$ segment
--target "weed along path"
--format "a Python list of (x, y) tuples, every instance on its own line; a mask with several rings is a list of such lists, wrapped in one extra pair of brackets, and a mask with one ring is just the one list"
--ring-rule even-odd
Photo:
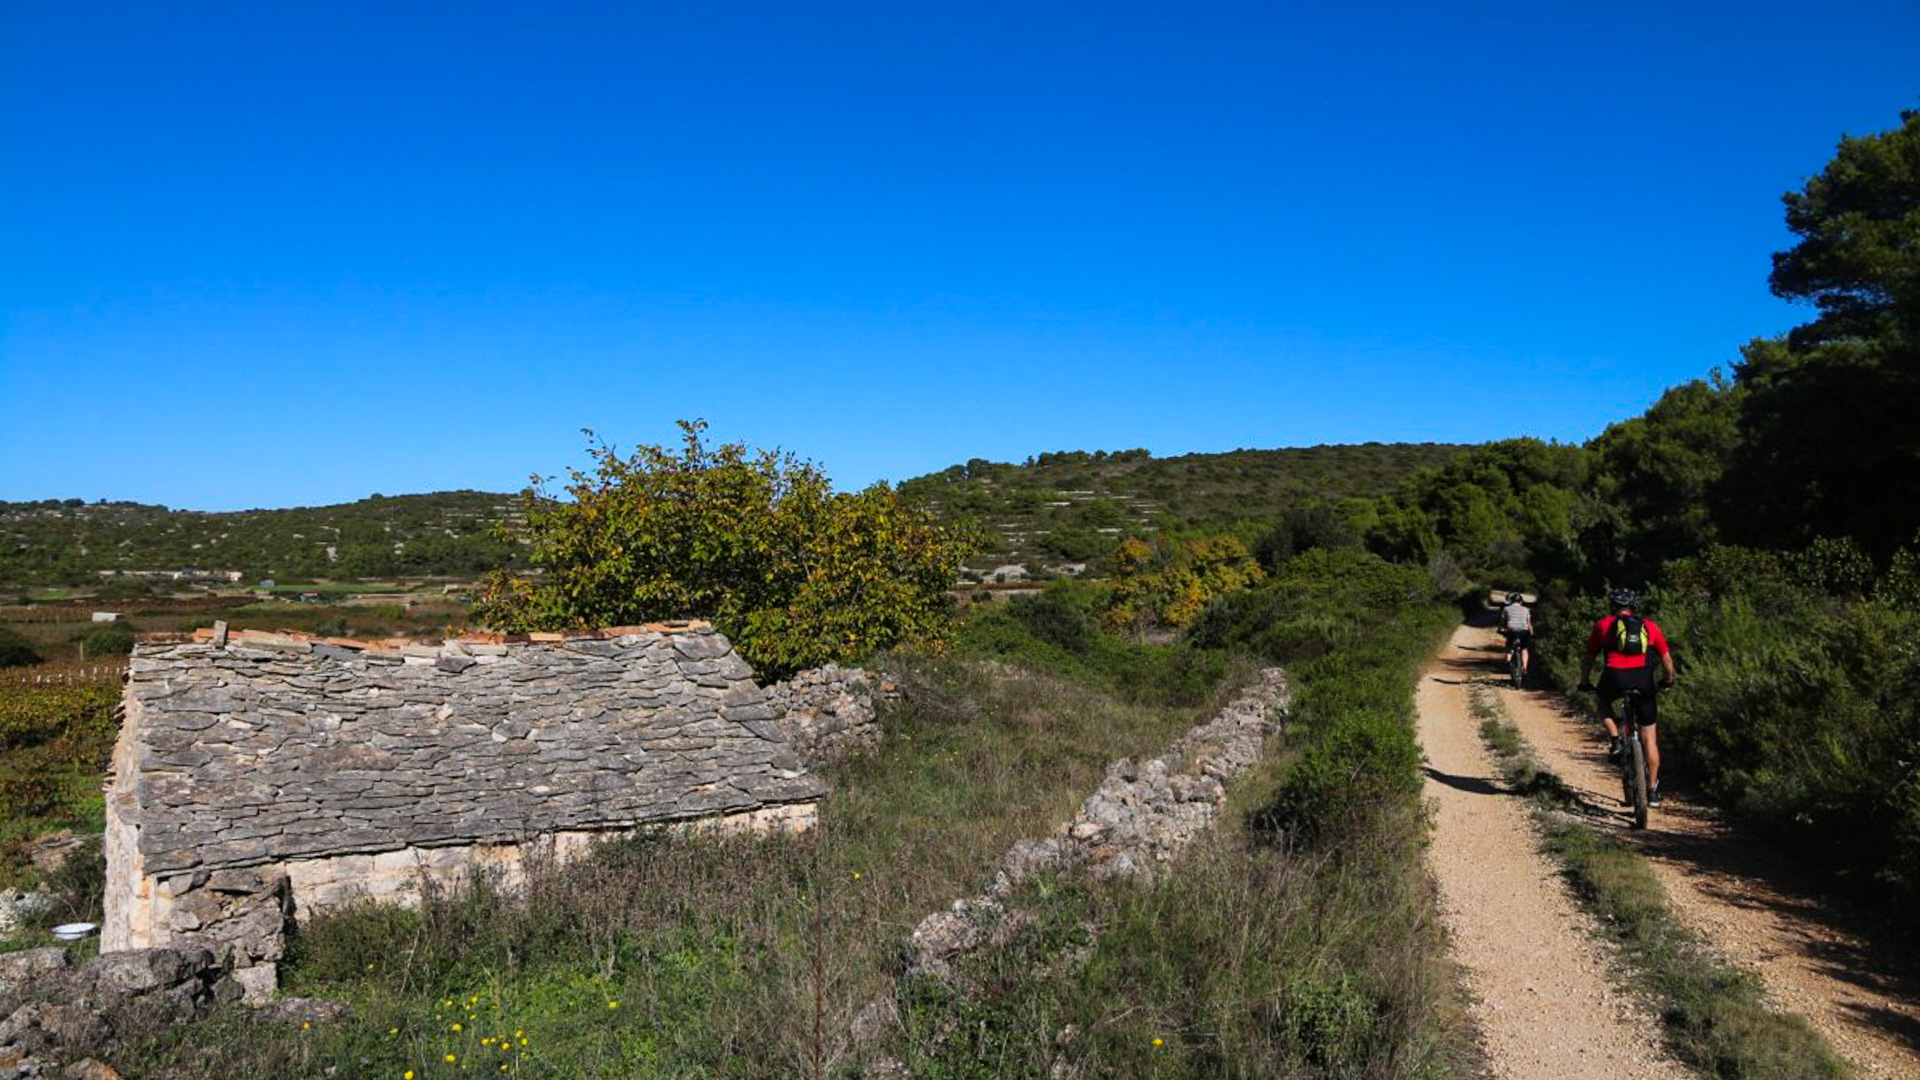
[[(1617, 803), (1618, 776), (1607, 763), (1592, 720), (1569, 712), (1555, 694), (1499, 690), (1509, 718), (1531, 745), (1541, 764), (1566, 782), (1597, 817), (1635, 845), (1665, 889), (1672, 908), (1685, 925), (1714, 944), (1733, 962), (1759, 975), (1774, 1006), (1804, 1016), (1864, 1078), (1920, 1078), (1920, 972), (1901, 967), (1890, 949), (1875, 950), (1859, 916), (1846, 905), (1819, 896), (1774, 848), (1731, 830), (1719, 814), (1670, 791), (1645, 832), (1631, 831)], [(1454, 641), (1492, 645), (1498, 640), (1491, 631), (1463, 630)], [(1490, 671), (1494, 653), (1477, 653), (1482, 671)]]
[(1486, 632), (1462, 627), (1423, 676), (1417, 697), (1419, 735), (1428, 760), (1426, 794), (1436, 813), (1429, 861), (1439, 887), (1442, 916), (1453, 938), (1455, 955), (1466, 971), (1493, 1076), (1512, 1080), (1604, 1078), (1683, 1078), (1689, 1074), (1659, 1050), (1659, 1023), (1640, 1003), (1620, 993), (1608, 976), (1608, 960), (1549, 860), (1539, 852), (1524, 800), (1510, 796), (1469, 712), (1468, 683), (1485, 666), (1487, 655), (1478, 649)]

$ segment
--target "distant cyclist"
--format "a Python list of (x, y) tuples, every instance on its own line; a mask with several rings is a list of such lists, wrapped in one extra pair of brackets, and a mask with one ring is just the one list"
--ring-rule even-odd
[(1619, 731), (1612, 712), (1612, 704), (1629, 689), (1637, 688), (1644, 694), (1640, 721), (1648, 774), (1650, 805), (1660, 804), (1659, 772), (1660, 762), (1657, 740), (1656, 688), (1649, 657), (1658, 654), (1663, 668), (1663, 685), (1670, 687), (1675, 679), (1675, 667), (1665, 636), (1656, 624), (1636, 613), (1643, 600), (1633, 589), (1615, 589), (1608, 595), (1613, 614), (1599, 620), (1590, 636), (1581, 668), (1580, 684), (1583, 689), (1595, 689), (1589, 679), (1596, 656), (1604, 654), (1605, 659), (1597, 692), (1604, 725), (1610, 739), (1609, 757), (1618, 761), (1623, 751)]
[(1531, 611), (1520, 593), (1509, 593), (1499, 613), (1500, 631), (1510, 650), (1517, 645), (1520, 650), (1520, 681), (1524, 685), (1529, 667), (1533, 630)]

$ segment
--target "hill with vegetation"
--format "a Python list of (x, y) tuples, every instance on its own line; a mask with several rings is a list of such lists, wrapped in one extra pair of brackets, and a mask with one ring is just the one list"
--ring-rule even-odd
[(981, 576), (1001, 565), (1023, 565), (1032, 576), (1045, 576), (1047, 567), (1095, 561), (1110, 555), (1123, 537), (1271, 519), (1301, 504), (1367, 500), (1387, 493), (1422, 470), (1439, 467), (1463, 447), (1451, 444), (1369, 444), (1237, 451), (1155, 458), (1147, 450), (1047, 452), (1018, 465), (977, 459), (901, 483), (900, 492), (946, 520), (978, 524), (982, 551), (967, 565)]
[(469, 491), (392, 496), (376, 495), (355, 502), (330, 506), (227, 512), (189, 511), (129, 502), (87, 502), (77, 499), (0, 503), (0, 588), (97, 582), (102, 571), (157, 574), (197, 571), (210, 576), (238, 571), (249, 582), (264, 578), (349, 580), (400, 575), (473, 577), (514, 560), (516, 551), (497, 537), (498, 525), (518, 519), (522, 509), (516, 496)]

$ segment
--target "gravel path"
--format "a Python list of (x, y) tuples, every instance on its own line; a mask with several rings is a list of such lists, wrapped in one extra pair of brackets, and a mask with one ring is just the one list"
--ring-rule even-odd
[(1591, 1078), (1653, 1080), (1688, 1076), (1659, 1050), (1658, 1021), (1640, 1004), (1617, 991), (1607, 973), (1608, 959), (1552, 864), (1539, 851), (1526, 804), (1506, 790), (1468, 710), (1468, 679), (1486, 668), (1485, 631), (1462, 627), (1423, 677), (1417, 697), (1419, 735), (1428, 760), (1426, 794), (1435, 811), (1435, 829), (1428, 857), (1439, 886), (1441, 914), (1453, 938), (1455, 957), (1466, 969), (1493, 1076), (1518, 1080)]
[[(1777, 849), (1731, 830), (1720, 815), (1669, 790), (1645, 832), (1631, 830), (1617, 800), (1618, 776), (1607, 766), (1593, 720), (1567, 712), (1561, 699), (1549, 693), (1499, 691), (1509, 716), (1536, 751), (1538, 758), (1643, 851), (1680, 918), (1737, 963), (1759, 974), (1774, 1005), (1807, 1017), (1863, 1077), (1909, 1080), (1920, 1076), (1920, 974), (1872, 947), (1873, 924), (1894, 913), (1867, 914), (1825, 897)], [(1495, 651), (1479, 653), (1483, 671), (1498, 662), (1497, 637), (1490, 631), (1464, 631)]]

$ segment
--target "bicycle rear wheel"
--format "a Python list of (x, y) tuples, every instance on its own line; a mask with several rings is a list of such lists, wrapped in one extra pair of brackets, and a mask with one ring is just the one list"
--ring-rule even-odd
[(1623, 768), (1626, 775), (1626, 791), (1634, 828), (1643, 829), (1647, 826), (1649, 818), (1649, 789), (1644, 751), (1637, 728), (1631, 738), (1626, 740)]

